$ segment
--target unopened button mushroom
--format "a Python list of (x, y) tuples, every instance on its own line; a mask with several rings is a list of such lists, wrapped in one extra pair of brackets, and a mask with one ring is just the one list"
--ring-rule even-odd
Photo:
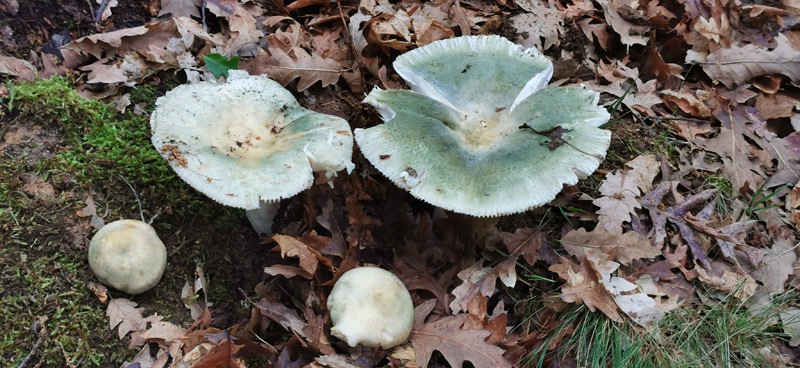
[(167, 261), (167, 253), (164, 245), (153, 228), (149, 224), (136, 220), (118, 220), (103, 226), (91, 240), (88, 252), (88, 261), (90, 267), (101, 283), (129, 294), (140, 294), (153, 288), (160, 280), (164, 272)]
[(376, 267), (362, 267), (345, 272), (335, 284), (327, 301), (328, 308), (333, 325), (331, 333), (351, 346), (380, 347), (387, 349), (401, 344), (407, 340), (412, 330), (414, 314), (412, 301), (408, 290), (400, 280), (390, 272)]

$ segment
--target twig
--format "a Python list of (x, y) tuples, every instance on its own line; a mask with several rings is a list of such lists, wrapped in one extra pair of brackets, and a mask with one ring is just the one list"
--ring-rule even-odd
[(202, 2), (201, 13), (201, 20), (204, 33), (208, 31), (207, 27), (206, 18), (206, 14), (207, 0), (203, 0)]
[(31, 330), (38, 335), (38, 339), (29, 353), (22, 361), (18, 366), (18, 368), (24, 368), (36, 354), (39, 348), (40, 348), (48, 334), (46, 329), (45, 322), (49, 319), (45, 316), (40, 316), (33, 324), (31, 327)]
[(145, 223), (145, 221), (143, 213), (142, 205), (137, 192), (131, 184), (122, 175), (118, 175), (129, 187), (132, 191), (134, 195), (138, 205), (140, 213), (141, 221)]
[(108, 0), (102, 0), (95, 14), (95, 23), (96, 27), (99, 27), (99, 24), (103, 13), (108, 4)]
[(692, 122), (703, 123), (709, 123), (712, 121), (708, 120), (695, 118), (675, 116), (661, 116), (657, 117), (649, 116), (644, 118), (644, 120), (659, 121), (668, 121), (679, 120)]

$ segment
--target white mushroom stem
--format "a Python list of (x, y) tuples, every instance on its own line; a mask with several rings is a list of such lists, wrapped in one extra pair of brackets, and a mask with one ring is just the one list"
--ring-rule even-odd
[(246, 215), (254, 229), (260, 236), (268, 236), (272, 234), (272, 226), (273, 220), (278, 211), (280, 206), (280, 202), (267, 202), (262, 200), (259, 207), (255, 209), (246, 210)]

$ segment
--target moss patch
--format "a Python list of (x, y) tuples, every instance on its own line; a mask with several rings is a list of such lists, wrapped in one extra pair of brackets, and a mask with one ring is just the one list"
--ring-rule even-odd
[[(248, 224), (243, 211), (219, 205), (184, 184), (151, 145), (148, 114), (119, 113), (103, 102), (85, 99), (77, 93), (68, 79), (55, 78), (32, 83), (6, 85), (9, 92), (0, 98), (0, 116), (4, 116), (0, 131), (0, 251), (0, 262), (5, 265), (0, 273), (0, 366), (16, 366), (28, 355), (39, 337), (30, 328), (39, 317), (46, 316), (47, 337), (29, 365), (94, 367), (117, 366), (137, 353), (127, 348), (128, 338), (122, 340), (109, 328), (104, 306), (86, 286), (97, 281), (88, 268), (85, 252), (94, 230), (89, 224), (89, 219), (77, 215), (90, 195), (95, 200), (97, 213), (107, 222), (123, 218), (155, 218), (153, 224), (168, 249), (168, 266), (161, 283), (149, 292), (133, 297), (111, 289), (110, 297), (133, 299), (150, 314), (157, 313), (174, 323), (188, 327), (193, 321), (180, 299), (180, 292), (186, 280), (193, 280), (196, 267), (202, 263), (209, 285), (209, 300), (215, 304), (212, 310), (212, 326), (226, 328), (249, 317), (249, 308), (242, 308), (243, 289), (249, 294), (263, 277), (263, 264), (267, 253)], [(155, 101), (169, 86), (145, 87), (130, 90), (132, 102), (151, 112)]]

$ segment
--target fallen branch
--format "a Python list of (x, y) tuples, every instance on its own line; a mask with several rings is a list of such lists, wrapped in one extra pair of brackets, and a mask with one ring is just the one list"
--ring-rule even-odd
[(46, 329), (45, 322), (49, 319), (45, 316), (40, 316), (37, 321), (32, 324), (31, 329), (34, 333), (38, 335), (38, 339), (29, 353), (22, 361), (18, 366), (18, 368), (24, 368), (36, 354), (39, 348), (40, 348), (48, 334)]

